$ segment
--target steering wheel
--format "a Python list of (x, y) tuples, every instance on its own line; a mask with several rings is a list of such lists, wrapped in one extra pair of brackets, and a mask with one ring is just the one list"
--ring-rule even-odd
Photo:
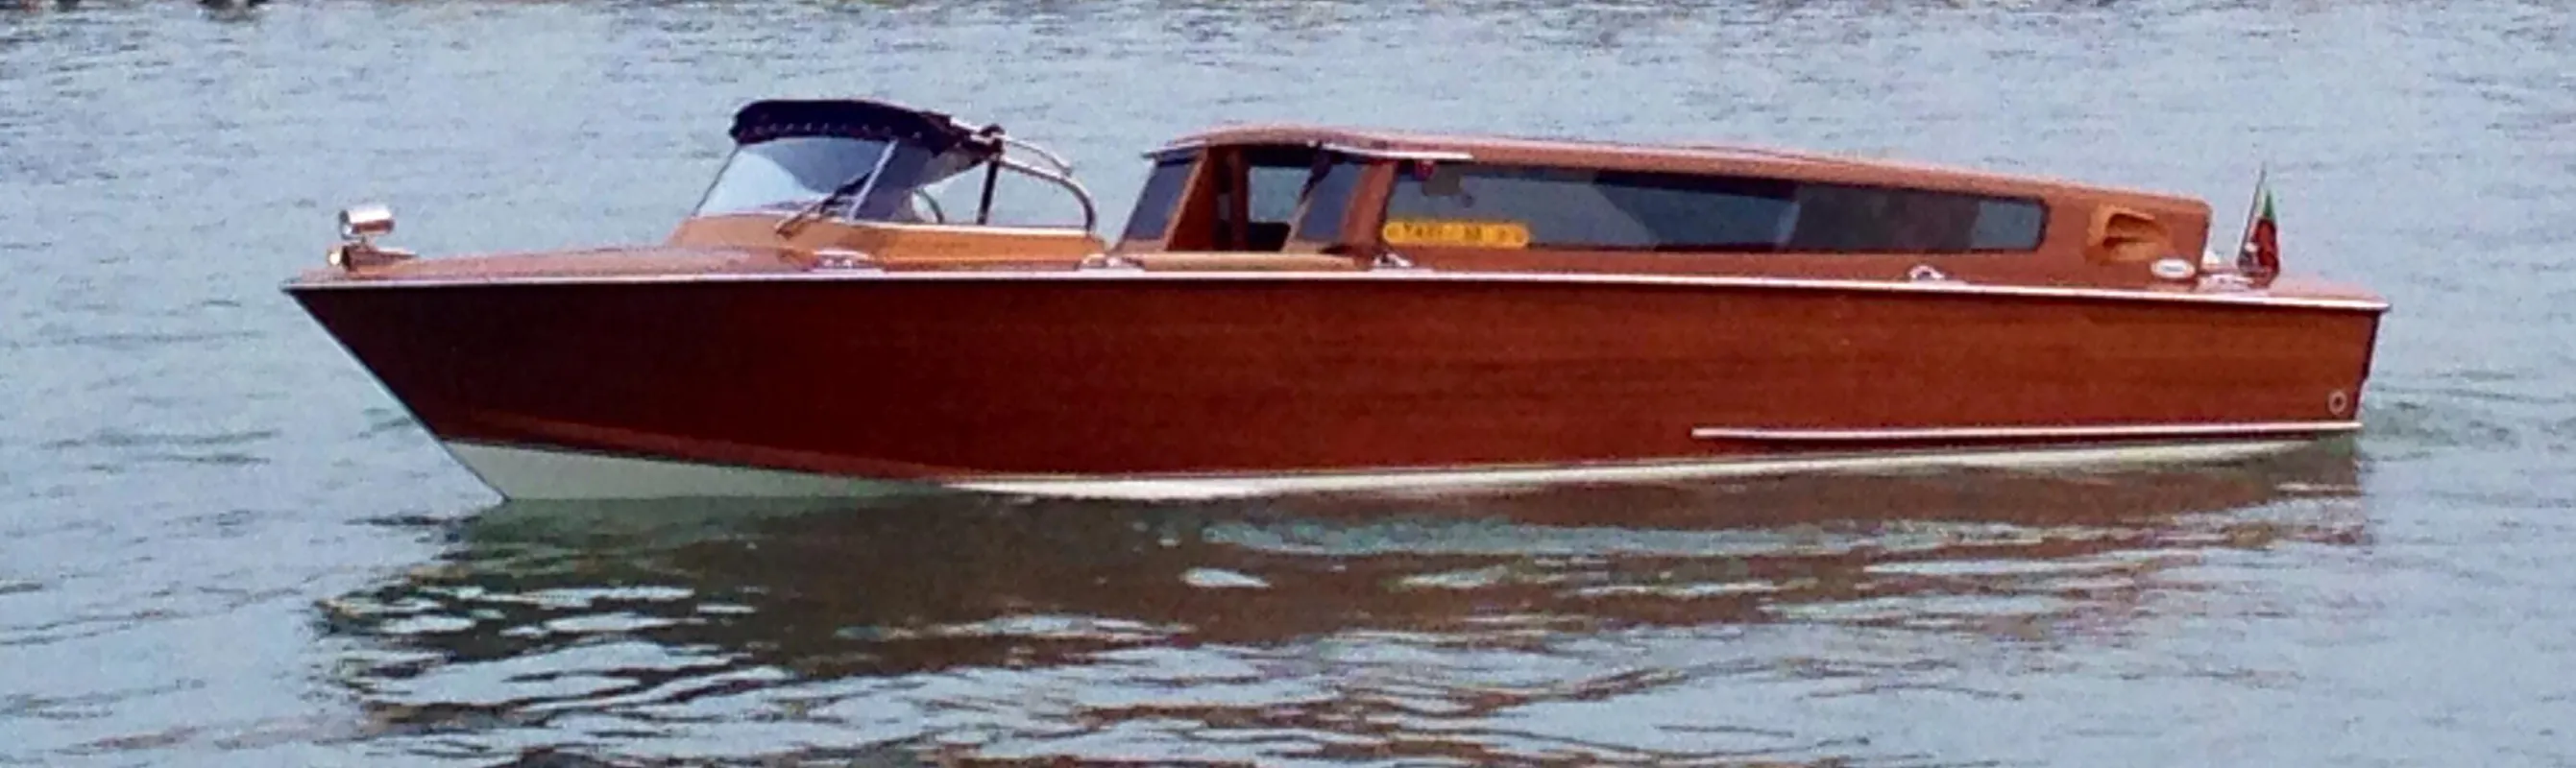
[(917, 188), (912, 191), (913, 197), (926, 204), (933, 223), (945, 223), (946, 221), (943, 210), (938, 202), (927, 190)]

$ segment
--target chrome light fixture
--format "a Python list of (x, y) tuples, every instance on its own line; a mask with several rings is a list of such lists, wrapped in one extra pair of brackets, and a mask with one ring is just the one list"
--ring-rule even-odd
[(380, 203), (364, 203), (341, 210), (338, 215), (341, 243), (329, 250), (328, 261), (331, 265), (347, 270), (410, 259), (415, 255), (407, 251), (376, 246), (375, 239), (394, 232), (395, 220), (389, 207)]

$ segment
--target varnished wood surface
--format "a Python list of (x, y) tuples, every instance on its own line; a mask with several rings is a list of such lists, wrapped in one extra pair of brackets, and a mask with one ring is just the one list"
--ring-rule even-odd
[(1706, 458), (1761, 450), (1758, 444), (1691, 438), (1694, 427), (1876, 428), (2347, 420), (2327, 406), (2338, 390), (2358, 409), (2378, 316), (2368, 311), (1724, 286), (1299, 280), (1247, 274), (1191, 281), (844, 280), (497, 285), (297, 291), (297, 298), (434, 431), (444, 436), (878, 476), (1281, 471)]
[(799, 263), (811, 263), (817, 251), (841, 250), (864, 254), (869, 260), (887, 268), (980, 267), (998, 265), (1045, 265), (1068, 266), (1105, 249), (1105, 244), (1089, 232), (1073, 228), (985, 227), (951, 224), (905, 224), (816, 219), (784, 237), (775, 231), (782, 217), (767, 215), (733, 215), (689, 219), (674, 231), (669, 241), (674, 246), (729, 247), (776, 251)]

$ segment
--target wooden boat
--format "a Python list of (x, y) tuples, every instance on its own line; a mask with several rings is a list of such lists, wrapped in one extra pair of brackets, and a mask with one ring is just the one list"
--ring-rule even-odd
[[(1062, 161), (995, 128), (879, 101), (773, 99), (743, 106), (731, 127), (737, 147), (694, 212), (660, 245), (424, 259), (377, 244), (392, 218), (378, 205), (343, 212), (343, 244), (285, 289), (463, 463), (504, 496), (527, 499), (838, 495), (939, 487), (1033, 494), (1159, 496), (1661, 478), (1888, 464), (2192, 458), (2279, 449), (2355, 431), (2384, 301), (2366, 290), (2278, 272), (2268, 215), (2249, 227), (2249, 259), (2210, 250), (2211, 207), (2191, 197), (1911, 163), (1734, 146), (1655, 146), (1297, 126), (1227, 126), (1150, 152), (1151, 172), (1114, 244), (1096, 236), (1092, 200)], [(1058, 186), (1082, 205), (1081, 225), (994, 225), (993, 188), (1004, 172)], [(978, 210), (953, 222), (920, 194), (929, 183), (982, 177)]]

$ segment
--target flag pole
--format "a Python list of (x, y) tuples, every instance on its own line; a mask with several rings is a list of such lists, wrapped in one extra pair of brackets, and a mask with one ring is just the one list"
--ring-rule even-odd
[(2259, 216), (2263, 197), (2268, 180), (2268, 161), (2263, 161), (2258, 167), (2258, 175), (2257, 182), (2253, 189), (2245, 217), (2245, 221), (2239, 239), (2236, 257), (2239, 265), (2243, 265), (2248, 255), (2246, 250), (2252, 245), (2251, 234)]

